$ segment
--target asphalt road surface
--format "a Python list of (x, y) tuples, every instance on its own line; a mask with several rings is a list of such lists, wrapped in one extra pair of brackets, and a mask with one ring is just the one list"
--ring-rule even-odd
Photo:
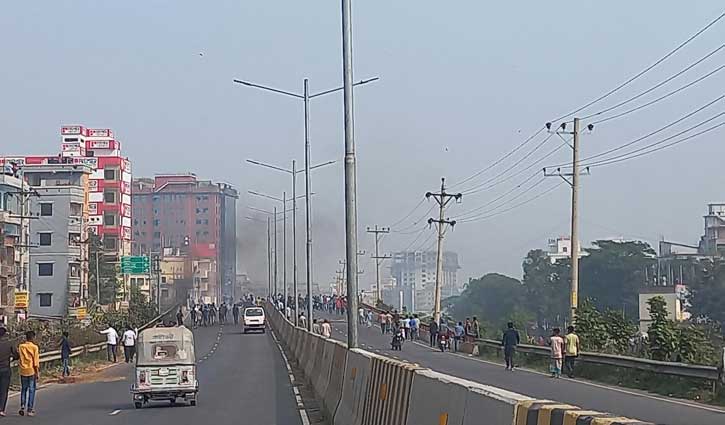
[[(436, 371), (541, 399), (548, 399), (575, 405), (588, 409), (613, 413), (659, 424), (680, 425), (725, 425), (725, 409), (702, 405), (684, 400), (673, 399), (628, 389), (607, 386), (593, 382), (565, 379), (555, 380), (540, 372), (519, 369), (514, 372), (506, 371), (503, 365), (496, 364), (460, 354), (442, 353), (438, 350), (433, 350), (426, 344), (406, 341), (401, 352), (390, 350), (390, 335), (382, 335), (379, 327), (374, 326), (370, 328), (359, 326), (359, 341), (361, 348), (387, 356), (415, 363)], [(346, 324), (343, 316), (322, 315), (332, 321), (334, 338), (346, 341)]]
[[(242, 334), (241, 328), (229, 325), (222, 327), (217, 326), (195, 330), (195, 342), (198, 365), (197, 370), (200, 387), (197, 407), (189, 407), (182, 405), (172, 406), (168, 403), (149, 404), (143, 409), (135, 409), (129, 392), (133, 370), (131, 366), (123, 364), (106, 369), (94, 383), (55, 384), (39, 390), (36, 395), (36, 417), (31, 419), (34, 424), (46, 425), (111, 424), (132, 424), (175, 425), (179, 424), (216, 425), (250, 423), (261, 425), (286, 424), (301, 424), (300, 416), (284, 362), (278, 348), (270, 334)], [(4, 420), (18, 421), (19, 396), (15, 395), (8, 402), (9, 417)]]

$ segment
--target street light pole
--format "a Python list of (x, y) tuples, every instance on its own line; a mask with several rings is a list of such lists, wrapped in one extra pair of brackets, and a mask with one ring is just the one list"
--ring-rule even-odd
[(277, 273), (278, 271), (278, 258), (277, 241), (278, 237), (277, 228), (277, 209), (278, 208), (274, 207), (274, 264), (274, 296), (275, 301), (278, 293), (278, 285), (277, 287), (278, 279)]
[(297, 269), (297, 261), (296, 250), (297, 246), (296, 237), (296, 215), (297, 209), (296, 202), (297, 198), (296, 193), (296, 162), (293, 158), (292, 163), (292, 195), (293, 211), (292, 215), (293, 239), (293, 285), (295, 317), (294, 322), (295, 326), (298, 326), (299, 309), (298, 300)]
[(303, 84), (304, 122), (305, 154), (305, 162), (304, 166), (305, 176), (305, 195), (306, 247), (306, 287), (308, 296), (307, 317), (307, 325), (308, 331), (312, 332), (312, 253), (311, 212), (310, 193), (311, 189), (310, 184), (310, 152), (309, 129), (309, 92), (308, 79), (305, 78)]
[[(288, 306), (287, 276), (286, 271), (287, 273), (286, 264), (287, 266), (286, 243), (287, 239), (286, 228), (286, 218), (287, 214), (283, 213), (283, 276), (282, 280), (284, 288), (283, 289), (284, 298), (285, 316), (286, 318), (286, 310)], [(283, 211), (286, 209), (286, 192), (283, 192), (282, 205), (283, 203)]]
[(358, 348), (358, 331), (356, 318), (357, 312), (358, 275), (357, 256), (357, 220), (356, 197), (356, 161), (354, 137), (354, 122), (352, 40), (352, 23), (351, 0), (342, 0), (342, 38), (344, 110), (345, 158), (345, 173), (346, 249), (347, 271), (347, 295), (348, 306), (347, 310), (348, 328), (348, 349)]

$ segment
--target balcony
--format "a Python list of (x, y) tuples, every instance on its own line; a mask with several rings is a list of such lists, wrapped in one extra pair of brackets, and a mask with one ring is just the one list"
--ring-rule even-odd
[(71, 293), (80, 293), (81, 291), (81, 281), (80, 277), (68, 277), (68, 291)]

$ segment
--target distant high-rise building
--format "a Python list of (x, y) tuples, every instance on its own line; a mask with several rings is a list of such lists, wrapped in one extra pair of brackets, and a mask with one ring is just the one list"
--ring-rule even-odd
[(203, 262), (204, 275), (195, 275), (194, 290), (197, 295), (219, 300), (222, 296), (231, 296), (236, 276), (236, 202), (239, 193), (229, 184), (197, 179), (194, 174), (168, 174), (147, 178), (138, 178), (133, 181), (133, 219), (132, 223), (133, 243), (133, 252), (138, 255), (162, 254), (164, 248), (172, 248), (193, 259), (211, 259), (213, 262)]
[[(436, 267), (437, 255), (436, 251), (403, 251), (392, 254), (391, 275), (395, 280), (397, 287), (402, 293), (403, 306), (409, 311), (432, 312), (434, 307), (436, 274)], [(441, 290), (441, 299), (460, 294), (457, 279), (457, 272), (460, 268), (457, 252), (443, 251), (443, 272)]]
[(14, 314), (14, 295), (16, 287), (22, 280), (21, 275), (24, 271), (29, 257), (20, 255), (28, 250), (21, 246), (27, 239), (28, 220), (21, 220), (21, 216), (27, 213), (27, 207), (23, 210), (25, 204), (23, 192), (28, 189), (11, 169), (9, 173), (0, 175), (0, 238), (3, 244), (3, 248), (0, 252), (0, 315), (10, 319)]

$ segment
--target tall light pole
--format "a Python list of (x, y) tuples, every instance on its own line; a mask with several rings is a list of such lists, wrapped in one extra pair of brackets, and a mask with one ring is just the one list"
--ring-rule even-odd
[[(304, 109), (304, 118), (305, 160), (305, 165), (304, 169), (305, 175), (306, 222), (306, 275), (308, 294), (311, 294), (311, 288), (313, 279), (312, 274), (312, 243), (311, 220), (311, 192), (310, 173), (311, 169), (310, 162), (309, 119), (309, 101), (314, 98), (344, 90), (346, 86), (339, 87), (323, 91), (309, 95), (309, 89), (308, 78), (303, 79), (303, 94), (294, 93), (267, 86), (257, 84), (244, 80), (234, 79), (233, 82), (239, 84), (279, 94), (298, 99), (303, 101)], [(351, 86), (363, 85), (372, 82), (377, 81), (379, 77), (370, 78), (353, 83), (351, 74), (350, 82)], [(312, 321), (311, 316), (307, 322)]]
[(342, 0), (342, 62), (344, 101), (343, 99), (344, 115), (345, 155), (345, 212), (347, 276), (348, 311), (348, 348), (353, 349), (358, 347), (358, 333), (356, 317), (357, 311), (357, 277), (357, 219), (356, 196), (356, 159), (354, 137), (353, 67), (352, 34), (352, 21), (351, 0)]
[[(296, 237), (296, 210), (297, 212), (296, 202), (297, 198), (296, 193), (296, 176), (300, 171), (296, 169), (296, 161), (292, 159), (292, 168), (288, 169), (257, 161), (248, 159), (247, 162), (253, 164), (290, 174), (292, 177), (292, 199), (293, 205), (292, 209), (293, 213), (292, 217), (293, 223), (293, 291), (295, 299), (294, 303), (295, 309), (295, 325), (298, 325), (298, 310), (299, 312), (298, 297), (297, 270), (297, 257), (296, 250), (297, 246)], [(308, 316), (307, 324), (308, 330), (312, 330), (312, 301), (311, 280), (307, 279), (307, 285), (308, 303), (307, 310)], [(337, 161), (329, 161), (310, 167), (311, 170), (333, 164)], [(310, 194), (306, 192), (305, 197), (309, 198)]]
[(266, 220), (262, 220), (254, 217), (246, 216), (245, 218), (248, 220), (267, 223), (267, 250), (268, 272), (268, 295), (272, 295), (272, 265), (271, 261), (272, 257), (271, 244), (271, 218), (268, 216)]
[[(269, 293), (276, 296), (277, 292), (277, 231), (276, 224), (279, 220), (277, 217), (277, 211), (276, 207), (271, 211), (248, 206), (246, 207), (250, 210), (266, 214), (267, 215), (268, 231), (268, 242), (267, 240), (268, 248), (268, 262), (269, 268), (268, 272), (269, 286)], [(272, 247), (271, 236), (272, 231), (274, 234), (274, 244)], [(263, 221), (252, 217), (245, 217), (250, 220)], [(273, 230), (270, 224), (271, 219), (274, 223)], [(290, 212), (293, 210), (285, 210), (283, 214)]]

